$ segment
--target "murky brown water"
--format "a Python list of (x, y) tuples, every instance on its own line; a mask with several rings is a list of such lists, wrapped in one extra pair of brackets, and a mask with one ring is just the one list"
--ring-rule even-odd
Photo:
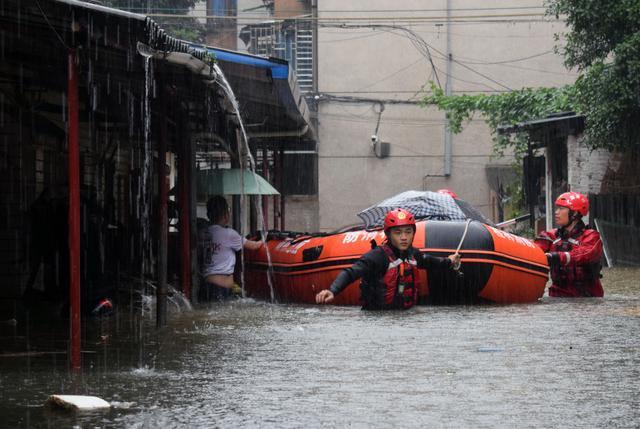
[[(136, 340), (125, 322), (112, 320), (108, 326), (93, 326), (86, 339), (85, 371), (73, 378), (66, 369), (65, 355), (0, 358), (0, 427), (343, 427), (639, 427), (640, 417), (640, 269), (620, 268), (605, 271), (605, 299), (568, 300), (547, 298), (530, 305), (461, 307), (420, 307), (407, 312), (371, 313), (351, 308), (274, 305), (247, 300), (228, 303), (173, 316), (168, 327), (157, 333), (150, 324), (142, 330), (142, 341)], [(52, 392), (97, 395), (115, 404), (111, 412), (92, 414), (62, 414), (44, 409), (41, 404)]]

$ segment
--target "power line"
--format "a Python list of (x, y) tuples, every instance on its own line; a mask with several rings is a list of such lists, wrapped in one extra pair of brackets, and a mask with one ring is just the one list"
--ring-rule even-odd
[(418, 101), (403, 100), (391, 99), (382, 99), (362, 97), (346, 96), (334, 95), (326, 93), (320, 93), (314, 96), (314, 98), (317, 102), (329, 101), (349, 103), (359, 104), (364, 103), (371, 103), (378, 104), (382, 103), (387, 104), (397, 104), (414, 105), (418, 105), (421, 103)]
[(452, 58), (451, 61), (476, 74), (494, 83), (499, 86), (504, 88), (510, 91), (513, 89), (501, 83), (482, 73), (468, 66), (463, 63), (456, 60)]
[[(509, 34), (508, 36), (492, 34), (488, 35), (488, 34), (473, 32), (474, 33), (451, 32), (451, 36), (464, 37), (468, 37), (476, 39), (479, 38), (496, 38), (503, 39), (506, 37), (510, 39), (517, 38), (529, 39), (538, 38), (549, 38), (553, 36), (550, 34), (535, 34), (519, 35)], [(431, 34), (439, 36), (444, 36), (443, 32), (440, 29), (443, 26), (439, 25), (435, 25), (439, 30), (437, 31), (424, 30), (420, 30), (420, 34)], [(371, 36), (377, 35), (376, 31), (373, 30), (369, 31), (364, 31), (361, 33)], [(434, 25), (430, 23), (426, 24), (414, 24), (413, 27), (423, 27), (428, 25), (431, 29)], [(342, 34), (342, 32), (336, 31), (329, 31), (325, 30), (322, 34)], [(341, 40), (349, 40), (347, 39), (336, 39), (326, 42), (338, 42)], [(543, 22), (544, 23), (549, 23), (549, 21), (534, 21), (537, 23)], [(510, 23), (514, 23), (514, 21), (504, 21)], [(528, 21), (517, 21), (520, 22), (530, 22)]]
[[(377, 90), (357, 91), (347, 90), (345, 91), (323, 91), (322, 94), (371, 94), (378, 93), (385, 94), (383, 93), (394, 94), (414, 94), (417, 92), (414, 90)], [(470, 90), (453, 90), (452, 92), (467, 93), (484, 92), (488, 91)], [(504, 93), (502, 92), (509, 92), (505, 90), (499, 90), (495, 89), (489, 92)], [(423, 90), (422, 89), (418, 91), (418, 93)], [(477, 83), (476, 81), (472, 83)]]
[[(356, 10), (332, 9), (320, 9), (319, 13), (387, 13), (410, 12), (446, 12), (447, 10), (454, 11), (489, 11), (512, 10), (516, 10), (539, 9), (546, 10), (545, 6), (535, 5), (530, 6), (518, 6), (496, 7), (481, 7), (459, 8), (452, 8), (404, 9), (360, 9)], [(251, 11), (251, 9), (238, 10), (237, 8), (223, 8), (225, 9), (214, 8), (218, 11), (225, 13), (239, 13)], [(181, 11), (190, 8), (170, 7), (157, 7), (150, 9), (156, 11)], [(146, 7), (118, 7), (118, 9), (128, 11), (148, 11)], [(279, 10), (278, 13), (300, 13), (299, 9), (294, 10)]]
[[(449, 17), (445, 16), (411, 16), (359, 17), (331, 17), (301, 16), (281, 18), (272, 17), (268, 17), (268, 21), (285, 21), (289, 20), (327, 22), (354, 21), (379, 21), (410, 22), (431, 21), (438, 22), (493, 19), (497, 18), (502, 19), (508, 19), (532, 17), (545, 18), (545, 13), (514, 13), (512, 14), (493, 14), (471, 15), (461, 15)], [(247, 16), (212, 15), (206, 14), (202, 15), (198, 14), (178, 14), (156, 13), (149, 13), (145, 15), (149, 17), (168, 18), (194, 18), (205, 19), (228, 20), (257, 20), (264, 21), (266, 16), (257, 16), (253, 17)]]
[(436, 71), (437, 70), (442, 73), (446, 76), (448, 76), (453, 79), (460, 82), (476, 85), (482, 86), (491, 90), (495, 90), (496, 89), (484, 83), (475, 81), (472, 81), (460, 78), (452, 74), (448, 73), (447, 72), (436, 67)]
[[(405, 27), (395, 25), (375, 24), (361, 25), (363, 24), (342, 24), (340, 25), (332, 25), (336, 28), (373, 28), (389, 32), (395, 35), (394, 31), (401, 31), (407, 34), (408, 37), (405, 35), (412, 43), (417, 50), (428, 60), (431, 65), (438, 87), (442, 88), (439, 77), (436, 71), (437, 69), (433, 61), (430, 50), (430, 47), (423, 38), (411, 30)], [(323, 27), (332, 27), (332, 26), (324, 23)]]
[[(443, 59), (447, 60), (447, 56), (442, 52), (428, 43), (418, 34), (414, 31), (408, 28), (396, 25), (376, 24), (342, 24), (340, 25), (334, 25), (335, 28), (375, 28), (408, 38), (416, 48), (420, 52), (428, 59), (433, 69), (442, 72), (442, 70), (438, 69), (433, 62), (432, 56), (430, 51), (432, 50), (441, 55)], [(450, 58), (449, 60), (499, 86), (508, 90), (512, 89), (487, 75), (472, 68), (463, 63), (458, 61), (454, 58)], [(440, 88), (442, 87), (436, 72), (436, 80)], [(397, 30), (405, 34), (404, 35), (396, 33)], [(326, 27), (332, 26), (328, 24), (321, 24)], [(463, 80), (458, 78), (462, 82)]]
[(502, 64), (516, 62), (524, 61), (535, 58), (547, 55), (554, 52), (553, 50), (547, 50), (547, 51), (525, 57), (518, 58), (507, 60), (488, 62), (470, 58), (465, 60), (464, 57), (456, 57), (458, 58), (462, 58), (462, 62), (466, 64), (478, 64), (487, 65)]
[(408, 69), (419, 63), (423, 62), (424, 60), (425, 59), (421, 58), (416, 61), (409, 64), (376, 81), (363, 87), (357, 89), (356, 91), (361, 91), (376, 85), (386, 80), (391, 78)]
[(496, 66), (502, 67), (506, 67), (511, 68), (528, 71), (534, 71), (540, 73), (559, 75), (574, 77), (578, 77), (578, 74), (569, 72), (552, 71), (528, 67), (519, 66), (515, 65), (507, 64), (499, 64)]

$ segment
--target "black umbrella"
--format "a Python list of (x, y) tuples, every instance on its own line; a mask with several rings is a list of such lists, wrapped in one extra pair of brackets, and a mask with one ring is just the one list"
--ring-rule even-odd
[(494, 226), (493, 223), (489, 220), (478, 210), (468, 203), (462, 200), (452, 198), (451, 196), (429, 191), (407, 191), (386, 199), (381, 202), (362, 211), (358, 215), (365, 223), (366, 228), (370, 228), (379, 226), (383, 224), (384, 217), (388, 211), (398, 208), (402, 208), (411, 212), (417, 219), (457, 221), (463, 221), (470, 219)]

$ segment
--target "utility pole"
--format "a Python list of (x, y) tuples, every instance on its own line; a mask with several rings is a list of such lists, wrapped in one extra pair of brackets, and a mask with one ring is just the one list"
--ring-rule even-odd
[[(446, 0), (446, 53), (447, 57), (446, 61), (446, 74), (445, 93), (448, 97), (452, 93), (451, 88), (452, 84), (451, 79), (452, 57), (451, 48), (451, 0)], [(447, 120), (445, 125), (444, 136), (444, 176), (448, 178), (451, 174), (452, 154), (452, 133), (449, 127), (449, 121)]]

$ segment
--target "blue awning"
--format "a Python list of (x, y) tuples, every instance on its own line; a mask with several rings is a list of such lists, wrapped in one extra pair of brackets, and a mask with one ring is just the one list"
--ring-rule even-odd
[(230, 84), (239, 102), (241, 114), (251, 140), (276, 140), (285, 144), (287, 140), (296, 141), (295, 145), (299, 145), (301, 140), (311, 141), (315, 140), (310, 123), (308, 106), (298, 86), (294, 71), (285, 60), (262, 57), (218, 48), (206, 47), (207, 51), (215, 56), (218, 63)]
[(271, 76), (275, 79), (287, 79), (289, 72), (288, 62), (276, 59), (272, 59), (235, 52), (217, 48), (208, 48), (209, 52), (214, 54), (217, 60), (223, 63), (231, 63), (247, 65), (256, 68), (269, 69), (271, 72)]

